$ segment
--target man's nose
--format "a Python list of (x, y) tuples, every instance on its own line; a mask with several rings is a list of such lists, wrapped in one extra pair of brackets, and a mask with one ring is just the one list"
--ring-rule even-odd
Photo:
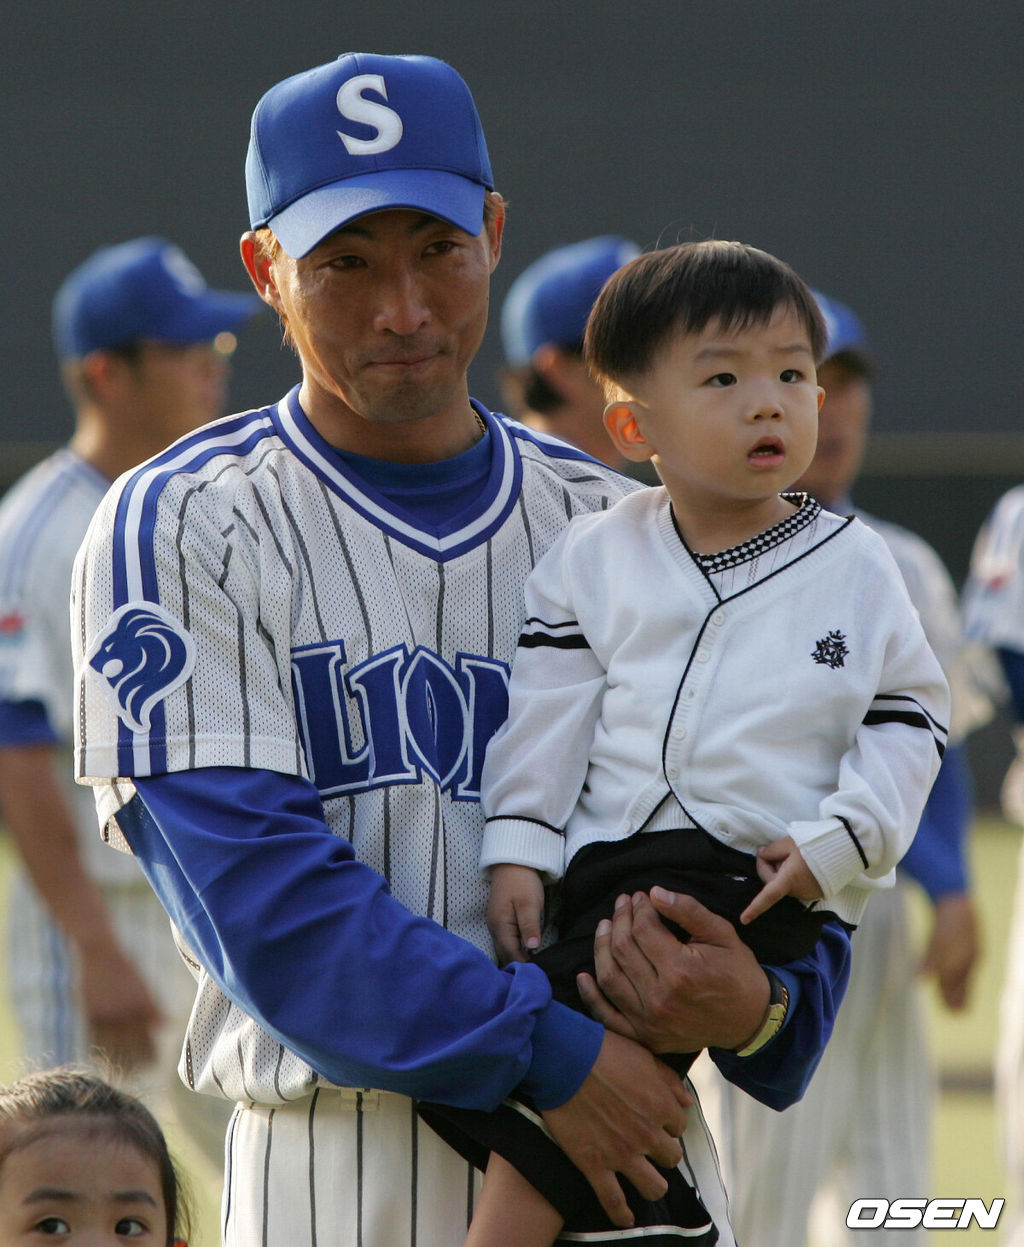
[(400, 268), (391, 273), (379, 284), (374, 328), (380, 331), (388, 331), (401, 336), (410, 336), (426, 324), (430, 315), (421, 280), (415, 272), (405, 268)]

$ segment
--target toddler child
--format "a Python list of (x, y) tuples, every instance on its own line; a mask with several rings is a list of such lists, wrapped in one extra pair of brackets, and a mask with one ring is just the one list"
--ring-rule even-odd
[[(945, 745), (948, 690), (887, 547), (866, 525), (825, 511), (806, 495), (786, 492), (812, 462), (822, 393), (815, 376), (827, 337), (814, 297), (790, 267), (751, 246), (711, 240), (641, 255), (611, 277), (592, 310), (584, 342), (588, 365), (606, 390), (606, 430), (626, 460), (653, 460), (663, 485), (630, 495), (607, 511), (575, 519), (534, 570), (526, 585), (526, 617), (511, 677), (509, 718), (489, 745), (481, 788), (487, 822), (480, 863), (491, 872), (490, 926), (500, 961), (534, 957), (549, 972), (555, 996), (580, 1008), (577, 975), (592, 972), (594, 934), (621, 894), (661, 887), (689, 894), (733, 921), (768, 972), (771, 993), (764, 1024), (739, 1050), (741, 1057), (762, 1049), (784, 1024), (788, 1002), (782, 981), (769, 969), (808, 954), (831, 915), (855, 926), (873, 888), (888, 886), (917, 826)], [(488, 1171), (465, 1247), (543, 1247), (557, 1241), (619, 1241), (583, 1177), (541, 1131), (528, 1105), (511, 1100), (491, 1115), (424, 1105), (420, 1112), (451, 1143)], [(681, 1173), (672, 1170), (665, 1199), (651, 1204), (630, 1193), (634, 1223), (648, 1245), (716, 1242), (711, 1220)], [(557, 882), (557, 943), (541, 951), (546, 886)], [(696, 1053), (673, 1061), (684, 1073)]]

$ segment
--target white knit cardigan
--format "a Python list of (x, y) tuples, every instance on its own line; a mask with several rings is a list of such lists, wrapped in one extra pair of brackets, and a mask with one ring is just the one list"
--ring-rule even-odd
[(526, 585), (527, 617), (512, 671), (509, 718), (488, 746), (482, 789), (487, 822), (480, 865), (511, 862), (532, 866), (554, 880), (581, 846), (666, 827), (694, 824), (727, 844), (749, 852), (781, 836), (792, 834), (823, 890), (827, 907), (855, 924), (874, 887), (891, 886), (894, 867), (912, 840), (944, 749), (949, 708), (946, 678), (927, 643), (896, 566), (882, 539), (860, 522), (821, 513), (809, 548), (785, 565), (722, 600), (676, 533), (666, 490), (657, 487), (626, 497), (608, 512), (576, 518), (534, 570)]

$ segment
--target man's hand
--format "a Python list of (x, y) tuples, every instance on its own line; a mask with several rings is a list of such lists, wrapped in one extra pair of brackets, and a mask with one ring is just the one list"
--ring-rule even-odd
[(539, 872), (531, 868), (519, 865), (502, 863), (494, 866), (491, 871), (491, 887), (487, 913), (487, 921), (499, 964), (503, 965), (511, 961), (526, 961), (528, 953), (537, 951), (541, 943), (541, 929), (544, 901), (544, 888)]
[(589, 1181), (612, 1223), (623, 1228), (633, 1225), (633, 1217), (616, 1175), (623, 1174), (646, 1199), (658, 1199), (668, 1187), (648, 1158), (665, 1168), (676, 1166), (683, 1157), (679, 1139), (686, 1126), (686, 1110), (695, 1100), (678, 1075), (640, 1046), (609, 1031), (605, 1037), (596, 1062), (577, 1093), (565, 1104), (542, 1114), (555, 1140)]
[(90, 1043), (100, 1048), (119, 1071), (130, 1072), (156, 1058), (155, 1034), (163, 1019), (159, 1010), (138, 970), (128, 958), (109, 950), (96, 956), (83, 954), (80, 964), (80, 984)]
[[(757, 1030), (769, 1005), (770, 988), (766, 973), (728, 921), (712, 913), (693, 898), (654, 887), (649, 897), (642, 893), (619, 898), (613, 919), (599, 924), (595, 941), (596, 983), (590, 975), (581, 975), (578, 982), (581, 995), (594, 1017), (612, 1031), (637, 1039), (653, 1052), (693, 1052), (709, 1046), (735, 1050)], [(691, 934), (690, 942), (683, 943), (659, 920), (659, 913)]]
[(951, 1010), (957, 1011), (965, 1008), (968, 1002), (970, 983), (980, 952), (980, 937), (974, 908), (969, 895), (959, 893), (941, 897), (934, 906), (932, 931), (920, 966), (922, 976), (934, 976), (944, 1003)]

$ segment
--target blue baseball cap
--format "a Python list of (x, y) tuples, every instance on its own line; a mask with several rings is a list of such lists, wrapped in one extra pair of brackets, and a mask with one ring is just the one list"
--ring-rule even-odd
[(179, 248), (161, 237), (146, 237), (99, 249), (65, 279), (54, 297), (52, 320), (55, 345), (59, 358), (81, 357), (93, 351), (117, 347), (144, 337), (186, 345), (213, 339), (218, 333), (235, 331), (263, 305), (257, 295), (211, 290), (197, 269)]
[(604, 235), (552, 250), (529, 265), (512, 283), (502, 307), (501, 330), (505, 361), (514, 366), (527, 363), (540, 346), (548, 343), (571, 349), (582, 343), (589, 313), (605, 281), (623, 265), (640, 254), (640, 249), (633, 241), (614, 235)]
[(863, 324), (852, 309), (831, 297), (816, 291), (811, 291), (826, 324), (827, 340), (825, 359), (841, 354), (856, 356), (868, 373), (873, 369), (873, 355)]
[(485, 192), (494, 185), (481, 122), (468, 86), (452, 67), (432, 57), (346, 53), (335, 60), (293, 76), (275, 85), (261, 98), (253, 114), (246, 166), (246, 183), (251, 227), (270, 227), (287, 254), (297, 259), (307, 254), (329, 234), (359, 216), (385, 209), (408, 208), (435, 215), (476, 236), (482, 229)]

